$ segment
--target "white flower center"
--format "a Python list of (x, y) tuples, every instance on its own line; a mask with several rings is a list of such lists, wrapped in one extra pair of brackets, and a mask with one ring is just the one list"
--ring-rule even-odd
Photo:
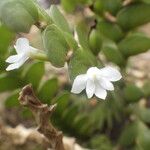
[(94, 72), (92, 75), (93, 80), (96, 81), (97, 81), (97, 76)]

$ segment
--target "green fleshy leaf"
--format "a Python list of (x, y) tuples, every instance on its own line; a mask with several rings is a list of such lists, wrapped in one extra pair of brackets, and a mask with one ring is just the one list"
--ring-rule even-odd
[(58, 82), (57, 78), (52, 78), (54, 79), (50, 79), (43, 83), (43, 84), (38, 91), (39, 99), (43, 100), (41, 101), (48, 104), (50, 104), (50, 103), (52, 99), (55, 95), (57, 92), (59, 87), (58, 86)]
[(83, 20), (79, 21), (79, 22), (76, 27), (77, 37), (80, 45), (85, 49), (89, 49), (90, 47), (88, 41), (88, 36), (90, 31), (90, 27), (88, 26), (88, 22), (84, 21), (86, 20)]
[(150, 5), (148, 4), (141, 3), (137, 3), (133, 5), (130, 5), (120, 10), (118, 14), (117, 15), (117, 21), (118, 23), (123, 29), (128, 30), (139, 26), (147, 23), (150, 21)]
[(75, 77), (80, 74), (85, 74), (88, 69), (89, 68), (93, 66), (96, 66), (97, 64), (97, 62), (95, 58), (91, 52), (87, 50), (85, 50), (81, 48), (75, 51), (73, 56), (70, 61), (69, 66), (69, 72), (71, 80), (74, 80)]
[(18, 107), (19, 105), (19, 100), (18, 99), (19, 95), (19, 91), (21, 90), (18, 90), (14, 92), (5, 100), (5, 107), (7, 108)]
[(4, 57), (8, 51), (7, 51), (9, 46), (12, 41), (14, 37), (14, 33), (8, 30), (4, 25), (0, 25), (0, 42), (1, 40), (0, 49), (0, 56), (3, 56)]
[(16, 89), (20, 87), (22, 87), (23, 83), (21, 79), (16, 75), (9, 73), (11, 74), (6, 74), (4, 73), (0, 75), (0, 86), (1, 84), (0, 88), (0, 92), (4, 92), (9, 91)]
[(69, 12), (73, 12), (74, 11), (77, 4), (77, 1), (75, 0), (67, 1), (69, 0), (61, 0), (61, 4), (63, 7), (65, 11)]
[(111, 142), (107, 136), (105, 135), (98, 135), (96, 136), (95, 136), (91, 139), (90, 144), (92, 148), (96, 148), (100, 150), (112, 150), (113, 149), (112, 146)]
[(122, 131), (121, 135), (119, 139), (119, 143), (124, 146), (129, 146), (134, 143), (134, 142), (136, 139), (138, 135), (138, 128), (139, 130), (138, 122), (134, 122), (132, 123), (131, 123), (126, 126), (125, 127)]
[(118, 47), (122, 54), (127, 57), (141, 53), (145, 52), (150, 49), (150, 38), (147, 36), (139, 33), (135, 33), (133, 34), (132, 34), (123, 39), (118, 45)]
[(43, 76), (45, 71), (44, 67), (44, 63), (42, 62), (36, 62), (32, 64), (30, 64), (28, 65), (27, 69), (24, 70), (23, 75), (24, 80), (28, 83), (31, 83), (33, 86), (33, 88), (37, 89), (38, 86), (42, 77)]
[(97, 25), (98, 31), (101, 31), (99, 32), (108, 38), (112, 40), (117, 42), (118, 41), (122, 39), (124, 35), (124, 34), (121, 28), (116, 24), (106, 21), (99, 21)]
[(107, 59), (112, 62), (120, 66), (123, 66), (125, 63), (125, 59), (122, 54), (118, 49), (117, 45), (113, 42), (109, 40), (104, 40), (103, 42), (103, 46), (102, 51)]
[(73, 128), (77, 131), (75, 132), (79, 132), (77, 133), (81, 135), (79, 136), (87, 136), (92, 133), (92, 129), (93, 129), (91, 125), (90, 119), (88, 115), (84, 114), (80, 115), (77, 115), (74, 120), (73, 124)]
[(150, 146), (150, 131), (145, 124), (141, 123), (141, 125), (139, 129), (139, 134), (136, 141), (137, 141), (137, 144), (140, 149), (141, 147), (141, 150), (149, 150)]
[[(0, 1), (0, 17), (2, 21), (7, 27), (16, 32), (25, 32), (25, 33), (29, 32), (30, 29), (32, 25), (38, 21), (38, 13), (37, 9), (34, 4), (32, 0), (7, 0), (3, 1)], [(25, 21), (24, 22), (24, 17), (27, 20)]]
[(136, 102), (140, 100), (144, 95), (141, 89), (136, 86), (137, 85), (131, 84), (127, 84), (124, 89), (123, 91), (124, 93), (125, 99), (129, 102)]
[(79, 109), (80, 108), (76, 105), (73, 105), (69, 107), (62, 112), (63, 114), (62, 118), (63, 118), (64, 121), (67, 126), (70, 125), (68, 126), (72, 126), (73, 122), (73, 121), (78, 113)]
[(143, 88), (143, 92), (146, 97), (150, 97), (150, 81), (146, 81), (144, 84), (142, 90)]
[(135, 109), (135, 112), (142, 121), (146, 123), (150, 123), (150, 110), (147, 108), (139, 108)]
[(69, 49), (69, 46), (65, 39), (63, 34), (62, 31), (53, 24), (49, 26), (45, 29), (43, 36), (43, 40), (45, 49), (47, 50), (48, 56), (49, 59), (52, 64), (57, 67), (63, 67), (66, 60), (67, 53)]
[(78, 47), (78, 45), (73, 36), (73, 35), (70, 34), (66, 32), (63, 32), (65, 38), (67, 43), (68, 43), (68, 44), (70, 48), (70, 50), (76, 50)]
[(89, 39), (89, 44), (91, 49), (93, 53), (93, 54), (98, 55), (101, 49), (102, 45), (102, 37), (101, 37), (99, 32), (95, 29), (94, 29), (90, 32)]
[(69, 26), (69, 25), (64, 17), (59, 10), (56, 5), (51, 5), (50, 10), (50, 16), (56, 25), (57, 26), (63, 31), (71, 33)]
[(55, 100), (57, 104), (56, 113), (60, 115), (61, 115), (63, 111), (67, 108), (69, 101), (70, 97), (70, 93), (65, 91), (59, 95)]

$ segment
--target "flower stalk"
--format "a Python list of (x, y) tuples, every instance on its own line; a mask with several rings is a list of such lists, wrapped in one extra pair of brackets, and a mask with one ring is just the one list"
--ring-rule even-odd
[(44, 61), (48, 61), (48, 59), (47, 55), (44, 51), (40, 50), (37, 50), (36, 53), (32, 52), (34, 53), (30, 52), (30, 58), (35, 59), (41, 60)]

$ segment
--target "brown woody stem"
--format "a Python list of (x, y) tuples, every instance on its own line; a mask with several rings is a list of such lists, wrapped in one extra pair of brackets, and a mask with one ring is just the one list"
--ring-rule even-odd
[(105, 18), (109, 21), (113, 23), (116, 23), (116, 17), (114, 17), (111, 13), (107, 12), (105, 12), (104, 15)]
[(38, 125), (38, 129), (37, 130), (46, 137), (50, 145), (49, 147), (55, 150), (65, 150), (64, 145), (62, 140), (63, 136), (62, 132), (57, 130), (51, 123), (50, 120), (50, 118), (56, 107), (56, 104), (49, 106), (46, 104), (41, 103), (39, 99), (37, 98), (31, 85), (26, 85), (22, 90), (20, 93), (19, 100), (21, 105), (28, 107), (32, 112), (35, 117), (36, 121)]

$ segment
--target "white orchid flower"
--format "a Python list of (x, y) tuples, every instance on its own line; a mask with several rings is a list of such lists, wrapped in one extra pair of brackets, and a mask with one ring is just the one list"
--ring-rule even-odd
[(122, 77), (119, 71), (116, 69), (112, 67), (111, 67), (108, 66), (101, 69), (96, 68), (98, 67), (92, 67), (87, 70), (86, 74), (82, 74), (77, 76), (74, 81), (73, 84), (71, 92), (77, 94), (78, 94), (84, 90), (85, 89), (86, 89), (86, 93), (88, 98), (92, 98), (93, 95), (97, 96), (99, 98), (104, 100), (106, 98), (107, 94), (107, 90), (111, 91), (114, 90), (114, 87), (112, 83), (110, 82), (114, 82), (120, 80)]
[(8, 71), (12, 70), (17, 69), (20, 67), (30, 58), (31, 54), (36, 53), (37, 49), (33, 47), (30, 46), (29, 43), (28, 39), (24, 38), (20, 38), (16, 41), (16, 45), (14, 45), (15, 50), (16, 48), (17, 55), (13, 55), (7, 58), (6, 61), (7, 62), (11, 64), (5, 69)]

